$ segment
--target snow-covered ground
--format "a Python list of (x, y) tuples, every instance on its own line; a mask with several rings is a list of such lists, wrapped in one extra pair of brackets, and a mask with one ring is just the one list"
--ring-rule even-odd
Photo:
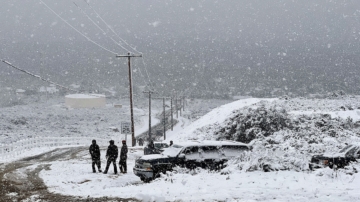
[[(113, 175), (112, 165), (107, 175), (99, 173), (92, 173), (91, 162), (88, 151), (84, 150), (74, 159), (53, 162), (49, 170), (43, 170), (40, 174), (50, 191), (62, 194), (86, 197), (94, 197), (109, 196), (125, 198), (136, 198), (143, 201), (360, 201), (360, 174), (353, 171), (350, 176), (343, 170), (322, 169), (312, 172), (306, 170), (298, 172), (294, 170), (267, 172), (256, 170), (251, 172), (239, 168), (239, 163), (233, 162), (221, 172), (212, 172), (200, 169), (192, 171), (178, 168), (172, 173), (168, 173), (149, 183), (144, 183), (132, 173), (132, 168), (137, 157), (141, 156), (143, 151), (138, 149), (130, 149), (127, 174)], [(260, 102), (264, 105), (278, 105), (288, 110), (292, 117), (302, 114), (325, 113), (344, 118), (351, 117), (354, 122), (360, 120), (359, 99), (357, 97), (344, 99), (320, 100), (296, 99), (291, 100), (267, 99), (248, 99), (236, 101), (216, 108), (206, 115), (193, 122), (183, 116), (179, 118), (179, 124), (175, 126), (173, 131), (168, 131), (166, 142), (172, 140), (178, 142), (190, 139), (216, 139), (211, 135), (218, 127), (225, 126), (228, 119), (235, 111), (245, 107), (258, 108)], [(102, 167), (105, 168), (105, 150), (107, 145), (100, 145), (102, 149)], [(360, 167), (356, 164), (354, 168)], [(110, 113), (111, 110), (105, 112)]]
[[(200, 169), (192, 172), (180, 169), (176, 173), (169, 173), (149, 183), (144, 183), (136, 176), (131, 172), (134, 165), (134, 159), (142, 155), (142, 151), (138, 150), (130, 150), (128, 164), (129, 170), (127, 174), (113, 174), (113, 169), (111, 165), (108, 174), (96, 173), (92, 173), (90, 160), (87, 151), (82, 152), (77, 159), (53, 162), (50, 170), (43, 170), (40, 175), (44, 180), (50, 191), (62, 194), (86, 197), (97, 197), (106, 196), (126, 198), (135, 198), (145, 201), (308, 201), (360, 201), (360, 195), (358, 191), (360, 187), (360, 175), (348, 175), (328, 169), (323, 170), (322, 173), (296, 172), (294, 171), (270, 172), (237, 172), (235, 168), (233, 173), (223, 175), (217, 172), (212, 172)], [(105, 159), (102, 155), (102, 166), (104, 169), (105, 163)], [(103, 149), (102, 154), (106, 153)]]

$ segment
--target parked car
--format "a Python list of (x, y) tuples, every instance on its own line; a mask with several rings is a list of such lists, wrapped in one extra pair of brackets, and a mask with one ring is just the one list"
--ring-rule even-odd
[(155, 154), (160, 154), (164, 149), (165, 148), (166, 148), (170, 146), (166, 143), (162, 142), (154, 142), (154, 146), (152, 149), (148, 144), (144, 149), (144, 155)]
[(329, 166), (331, 168), (342, 168), (349, 164), (349, 162), (355, 161), (360, 158), (360, 146), (358, 145), (347, 145), (347, 146), (340, 150), (339, 152), (335, 153), (327, 153), (320, 155), (316, 155), (312, 157), (309, 166), (310, 170), (316, 169), (317, 168), (321, 168)]
[(231, 158), (244, 154), (245, 151), (249, 151), (250, 147), (245, 144), (237, 142), (217, 141), (210, 141), (198, 142), (195, 141), (191, 142), (186, 142), (179, 144), (175, 144), (170, 147), (164, 149), (164, 151), (160, 154), (145, 155), (135, 161), (135, 165), (133, 169), (135, 175), (139, 176), (141, 180), (147, 182), (159, 176), (161, 172), (171, 171), (176, 166), (187, 167), (185, 168), (193, 169), (199, 167), (216, 170), (223, 168), (226, 162)]

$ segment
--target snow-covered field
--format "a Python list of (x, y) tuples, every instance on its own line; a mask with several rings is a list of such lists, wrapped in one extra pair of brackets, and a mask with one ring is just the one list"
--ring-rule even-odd
[[(91, 166), (91, 162), (86, 151), (80, 154), (77, 159), (53, 162), (51, 169), (42, 171), (40, 177), (43, 178), (50, 191), (58, 193), (87, 197), (97, 197), (106, 196), (128, 198), (135, 198), (145, 201), (307, 201), (360, 201), (360, 195), (358, 191), (360, 187), (360, 175), (347, 175), (341, 172), (335, 172), (330, 169), (325, 169), (320, 172), (311, 173), (307, 172), (284, 171), (278, 172), (240, 172), (233, 168), (233, 173), (223, 175), (217, 172), (211, 172), (199, 169), (191, 172), (184, 170), (178, 169), (176, 173), (169, 173), (149, 183), (142, 183), (139, 178), (132, 173), (132, 168), (134, 165), (134, 159), (142, 154), (138, 149), (130, 152), (128, 163), (129, 169), (129, 173), (114, 175), (111, 165), (108, 174), (96, 173), (92, 173)], [(105, 159), (103, 155), (102, 167), (105, 167)]]
[[(132, 149), (129, 154), (127, 174), (114, 175), (111, 166), (107, 175), (99, 173), (92, 173), (91, 166), (91, 161), (86, 150), (82, 152), (74, 159), (53, 162), (49, 170), (43, 170), (40, 174), (50, 191), (62, 194), (86, 197), (94, 197), (109, 196), (125, 198), (134, 198), (144, 201), (360, 201), (360, 175), (358, 171), (360, 167), (357, 163), (351, 166), (357, 171), (348, 173), (345, 169), (333, 170), (326, 168), (311, 172), (305, 168), (302, 170), (292, 169), (264, 172), (259, 169), (243, 169), (254, 164), (253, 162), (238, 162), (237, 159), (229, 163), (228, 167), (220, 172), (212, 172), (200, 169), (192, 171), (178, 168), (172, 173), (168, 173), (149, 183), (144, 183), (131, 172), (135, 159), (142, 155), (142, 150)], [(321, 138), (331, 138), (336, 142), (327, 144), (320, 142), (315, 146), (323, 145), (323, 150), (340, 147), (346, 142), (351, 143), (359, 140), (356, 125), (360, 119), (360, 98), (347, 96), (343, 98), (327, 99), (292, 99), (288, 100), (280, 99), (248, 99), (236, 101), (219, 107), (194, 122), (184, 117), (179, 118), (180, 122), (172, 131), (168, 131), (166, 143), (170, 140), (178, 142), (190, 139), (217, 139), (219, 134), (215, 135), (219, 128), (227, 127), (229, 119), (234, 115), (234, 111), (251, 108), (256, 109), (262, 107), (271, 108), (275, 105), (287, 110), (288, 116), (297, 121), (297, 116), (319, 114), (329, 114), (334, 118), (339, 117), (343, 119), (351, 118), (353, 125), (345, 135), (343, 131), (339, 131), (332, 137), (326, 137), (327, 133), (319, 134)], [(297, 154), (293, 156), (298, 159), (298, 154), (290, 148), (296, 148), (289, 139), (284, 138), (287, 134), (279, 132), (274, 135), (262, 137), (264, 142), (269, 138), (279, 137), (280, 143), (276, 143), (277, 147), (269, 147), (268, 158), (283, 166), (287, 155)], [(312, 153), (307, 147), (310, 144), (303, 142), (305, 149), (300, 146), (302, 161), (305, 165)], [(107, 145), (100, 145), (102, 149), (102, 167), (105, 168), (105, 149)], [(275, 150), (280, 152), (270, 153), (281, 145), (287, 145), (290, 150)], [(98, 128), (107, 128), (110, 124), (103, 124), (99, 122)], [(104, 109), (101, 116), (108, 116), (104, 113), (111, 113), (111, 110)], [(80, 113), (76, 117), (85, 117), (89, 112)], [(81, 120), (80, 128), (90, 125)], [(255, 154), (257, 147), (264, 145), (255, 141)], [(52, 130), (51, 126), (46, 130)]]

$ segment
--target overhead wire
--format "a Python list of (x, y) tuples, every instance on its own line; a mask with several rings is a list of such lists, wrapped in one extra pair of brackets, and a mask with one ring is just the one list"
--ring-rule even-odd
[(102, 31), (104, 35), (108, 37), (116, 44), (125, 50), (125, 51), (130, 52), (131, 52), (115, 40), (110, 36), (108, 36), (106, 32), (93, 20), (91, 18), (86, 12), (82, 9), (74, 2), (73, 2), (78, 9), (94, 24), (99, 30), (100, 28), (100, 31)]
[[(142, 62), (144, 66), (145, 71), (148, 78), (148, 84), (151, 89), (154, 89), (147, 69), (147, 65), (146, 65), (144, 60), (143, 53), (137, 50), (126, 42), (126, 40), (125, 40), (118, 35), (111, 27), (99, 14), (86, 0), (83, 1), (93, 10), (93, 11), (97, 16), (97, 17), (101, 19), (101, 20), (107, 27), (110, 30), (122, 41), (127, 45), (133, 50), (142, 55)], [(142, 73), (139, 67), (140, 74), (145, 78)]]
[(154, 90), (154, 87), (153, 86), (148, 72), (146, 66), (143, 55), (142, 57), (142, 62), (144, 66), (145, 71), (147, 75), (149, 83), (149, 88), (150, 86), (151, 90)]
[(93, 11), (101, 20), (107, 27), (110, 30), (124, 43), (127, 45), (136, 52), (137, 52), (142, 55), (143, 53), (139, 51), (138, 51), (133, 47), (126, 42), (126, 40), (125, 40), (118, 35), (111, 27), (96, 11), (86, 0), (83, 1), (93, 10)]
[(69, 23), (58, 14), (45, 3), (41, 0), (39, 1), (43, 4), (52, 12), (63, 21), (73, 29), (88, 40), (89, 41), (96, 45), (104, 50), (105, 50), (113, 54), (117, 55), (118, 54), (102, 46), (91, 39), (78, 30)]
[(57, 86), (61, 88), (66, 89), (70, 91), (79, 92), (78, 90), (70, 89), (72, 88), (66, 87), (64, 86), (43, 78), (38, 75), (36, 75), (32, 73), (20, 68), (13, 65), (9, 62), (5, 60), (1, 59), (3, 60), (0, 61), (8, 65), (9, 66), (14, 68), (31, 76), (46, 82)]
[[(109, 29), (124, 43), (130, 47), (133, 50), (138, 53), (142, 55), (142, 63), (143, 63), (146, 74), (147, 75), (149, 84), (148, 84), (151, 89), (154, 89), (154, 86), (152, 84), (149, 73), (148, 74), (147, 66), (145, 62), (143, 57), (143, 53), (137, 50), (133, 47), (130, 45), (115, 32), (111, 27), (96, 11), (86, 0), (84, 0), (87, 4), (101, 20), (107, 27)], [(64, 22), (73, 29), (88, 40), (89, 41), (101, 48), (115, 55), (119, 55), (117, 53), (108, 49), (94, 41), (89, 37), (85, 35), (69, 23), (57, 13), (52, 9), (44, 2), (41, 0), (39, 1), (43, 4), (52, 12)], [(90, 21), (92, 21), (98, 28), (104, 32), (103, 29), (102, 29), (86, 14)], [(129, 51), (127, 52), (131, 52), (131, 51), (120, 45), (123, 49)], [(140, 75), (141, 74), (143, 78), (144, 76), (139, 68)], [(118, 44), (119, 46), (119, 43), (115, 43)], [(81, 8), (79, 7), (78, 7), (79, 9)], [(114, 40), (113, 40), (114, 42), (116, 41)]]
[[(119, 43), (106, 33), (92, 18), (82, 9), (74, 2), (73, 2), (76, 7), (93, 23), (98, 29), (103, 32), (103, 34), (110, 38), (113, 42), (122, 48), (126, 51), (130, 53), (132, 52), (126, 48)], [(138, 68), (139, 72), (142, 78), (143, 77), (145, 80), (145, 77), (142, 72), (140, 68)], [(108, 24), (102, 19), (102, 20), (108, 27), (109, 28)], [(146, 83), (144, 79), (143, 81), (145, 84), (146, 86)], [(97, 12), (93, 9), (95, 13)], [(98, 15), (97, 13), (98, 17), (101, 17)], [(89, 3), (88, 5), (90, 6)], [(116, 34), (114, 31), (113, 32)], [(121, 39), (119, 36), (118, 37)], [(130, 47), (132, 48), (131, 45)]]

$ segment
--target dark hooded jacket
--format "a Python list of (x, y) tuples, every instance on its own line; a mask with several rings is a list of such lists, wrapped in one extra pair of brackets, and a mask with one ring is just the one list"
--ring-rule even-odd
[(106, 155), (107, 158), (115, 159), (113, 160), (117, 159), (118, 155), (118, 148), (115, 144), (111, 143), (110, 142), (110, 146), (109, 144)]
[(93, 143), (89, 148), (89, 153), (90, 153), (93, 160), (99, 160), (100, 158), (100, 150), (99, 146), (95, 143)]
[(126, 160), (127, 158), (128, 148), (126, 144), (123, 144), (122, 148), (121, 146), (120, 159), (121, 160)]

